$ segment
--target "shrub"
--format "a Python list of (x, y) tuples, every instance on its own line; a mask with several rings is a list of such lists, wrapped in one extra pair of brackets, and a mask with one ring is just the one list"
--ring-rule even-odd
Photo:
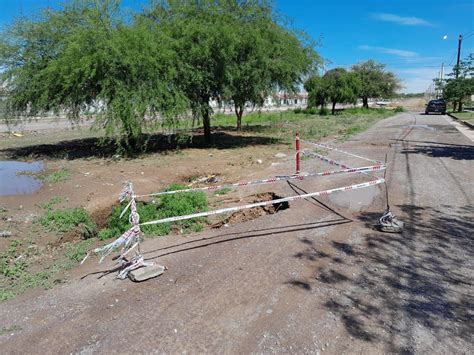
[[(206, 195), (202, 192), (192, 192), (188, 193), (180, 193), (161, 196), (159, 203), (151, 203), (137, 202), (137, 209), (141, 222), (156, 220), (170, 217), (190, 214), (198, 212), (206, 211), (208, 206)], [(117, 237), (130, 228), (127, 214), (119, 219), (122, 210), (126, 205), (126, 201), (120, 205), (113, 206), (112, 213), (107, 222), (107, 228), (100, 231), (98, 235), (99, 239), (103, 240)], [(150, 225), (141, 226), (141, 230), (146, 234), (161, 235), (169, 234), (173, 224), (169, 223)], [(174, 222), (174, 225), (186, 231), (197, 231), (202, 230), (202, 227), (197, 227), (206, 219), (200, 218)], [(184, 189), (184, 185), (173, 184), (164, 191)]]
[(304, 111), (300, 108), (296, 108), (295, 110), (294, 108), (294, 113), (297, 114), (303, 113), (301, 112)]
[(62, 233), (70, 232), (73, 229), (78, 227), (82, 229), (83, 236), (86, 238), (91, 237), (96, 233), (96, 226), (92, 220), (88, 212), (82, 208), (75, 208), (73, 209), (53, 210), (49, 210), (39, 219), (39, 223), (47, 230)]
[(404, 107), (400, 106), (397, 106), (394, 110), (394, 112), (403, 112), (405, 111)]
[(321, 107), (321, 109), (319, 111), (319, 115), (323, 116), (327, 116), (328, 115), (330, 111), (325, 107)]
[(317, 108), (313, 107), (309, 107), (311, 108), (307, 108), (302, 111), (306, 114), (313, 115), (314, 115), (318, 113), (318, 112)]

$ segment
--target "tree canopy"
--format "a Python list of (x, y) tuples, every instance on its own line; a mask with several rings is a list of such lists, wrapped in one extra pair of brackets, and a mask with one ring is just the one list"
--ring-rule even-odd
[(211, 136), (211, 100), (231, 100), (236, 107), (237, 123), (240, 128), (244, 105), (248, 102), (260, 105), (270, 92), (278, 90), (296, 90), (303, 77), (314, 69), (318, 59), (311, 42), (302, 34), (284, 25), (277, 17), (270, 3), (264, 0), (181, 0), (155, 1), (147, 10), (128, 18), (120, 11), (120, 0), (74, 0), (57, 10), (46, 10), (36, 19), (21, 18), (3, 32), (0, 41), (0, 65), (3, 69), (2, 78), (8, 95), (7, 106), (10, 115), (20, 117), (34, 116), (53, 111), (67, 113), (72, 120), (77, 120), (86, 114), (93, 114), (96, 124), (106, 129), (107, 135), (123, 138), (128, 145), (135, 145), (144, 128), (159, 122), (169, 122), (190, 112), (202, 117), (205, 136), (209, 140)]
[(392, 96), (395, 94), (396, 90), (400, 88), (399, 82), (393, 73), (385, 70), (385, 65), (378, 63), (373, 60), (368, 60), (368, 61), (356, 64), (352, 67), (352, 71), (356, 74), (360, 82), (360, 87), (357, 95), (363, 100), (363, 107), (368, 108), (368, 99), (373, 98), (382, 97), (387, 98)]
[(321, 105), (321, 109), (329, 101), (332, 105), (332, 114), (335, 115), (335, 108), (337, 103), (355, 103), (357, 99), (360, 88), (360, 82), (358, 77), (353, 72), (349, 72), (343, 68), (336, 68), (328, 71), (321, 77), (313, 75), (305, 81), (305, 88), (308, 92), (308, 105), (309, 107)]
[[(461, 112), (463, 103), (469, 96), (474, 94), (474, 55), (470, 54), (468, 57), (461, 61), (459, 67), (455, 66), (452, 73), (448, 74), (451, 78), (447, 79), (445, 84), (435, 80), (435, 83), (443, 89), (443, 96), (448, 102), (452, 102), (454, 105), (454, 110), (456, 110), (456, 103), (458, 103), (457, 108), (458, 112)], [(457, 77), (455, 77), (458, 70)]]
[(0, 61), (6, 68), (3, 77), (7, 84), (8, 94), (7, 104), (10, 114), (34, 116), (49, 111), (66, 112), (71, 119), (78, 120), (83, 114), (92, 113), (96, 116), (96, 124), (105, 128), (108, 135), (117, 135), (125, 138), (126, 143), (134, 145), (144, 126), (153, 122), (160, 115), (170, 117), (184, 111), (187, 101), (175, 82), (177, 53), (173, 51), (168, 40), (144, 19), (135, 22), (131, 25), (126, 24), (120, 11), (118, 0), (100, 1), (78, 1), (67, 4), (60, 10), (46, 10), (38, 20), (22, 19), (9, 28), (8, 35), (0, 47)]
[(327, 71), (323, 76), (313, 75), (306, 80), (304, 86), (308, 94), (308, 106), (311, 107), (321, 106), (322, 109), (328, 101), (332, 103), (332, 112), (334, 115), (336, 103), (355, 103), (357, 98), (361, 98), (363, 103), (363, 107), (368, 108), (368, 99), (376, 97), (389, 97), (395, 94), (395, 92), (400, 86), (399, 81), (393, 73), (385, 70), (384, 64), (379, 64), (372, 60), (354, 65), (349, 72), (343, 68), (337, 68)]

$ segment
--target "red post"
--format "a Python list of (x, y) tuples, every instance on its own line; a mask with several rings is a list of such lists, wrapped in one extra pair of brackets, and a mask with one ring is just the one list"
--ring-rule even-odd
[(300, 143), (299, 134), (297, 131), (295, 140), (296, 150), (296, 173), (297, 175), (300, 174)]

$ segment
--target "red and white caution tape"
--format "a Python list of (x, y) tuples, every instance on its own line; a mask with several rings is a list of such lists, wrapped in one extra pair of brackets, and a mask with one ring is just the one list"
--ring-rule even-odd
[(271, 205), (318, 196), (325, 196), (336, 192), (340, 192), (364, 188), (383, 183), (385, 181), (382, 177), (377, 179), (367, 182), (337, 188), (294, 196), (273, 200), (232, 207), (188, 215), (171, 217), (163, 219), (141, 223), (140, 225), (152, 225), (166, 223), (195, 218), (204, 217), (212, 215), (222, 214), (231, 212), (235, 212), (240, 210)]
[[(124, 187), (118, 198), (122, 203), (125, 199), (130, 198), (130, 201), (120, 215), (122, 217), (130, 207), (129, 221), (132, 227), (115, 240), (110, 243), (98, 248), (95, 248), (92, 252), (101, 256), (99, 263), (100, 263), (114, 250), (122, 246), (121, 254), (119, 260), (123, 260), (123, 257), (133, 249), (139, 246), (139, 238), (141, 232), (139, 222), (141, 221), (137, 210), (135, 198), (133, 196), (133, 185), (129, 182)], [(81, 264), (87, 259), (91, 252), (88, 252), (82, 261)]]
[(356, 168), (347, 167), (342, 170), (336, 170), (313, 173), (307, 173), (296, 175), (282, 176), (274, 177), (266, 179), (235, 183), (231, 184), (215, 186), (200, 187), (177, 190), (159, 192), (155, 193), (138, 195), (134, 195), (133, 198), (165, 195), (171, 194), (192, 192), (201, 191), (217, 190), (225, 188), (234, 188), (254, 185), (275, 183), (279, 181), (296, 180), (303, 180), (308, 177), (315, 177), (342, 174), (360, 173), (383, 170), (386, 167), (382, 165), (375, 165), (373, 166), (368, 166)]
[(300, 140), (303, 142), (307, 144), (308, 144), (322, 148), (335, 151), (351, 156), (378, 164), (383, 164), (383, 162), (376, 160), (375, 160), (358, 155), (342, 150), (338, 148), (337, 148), (321, 143), (312, 142), (304, 140)]
[[(305, 150), (302, 152), (304, 156), (310, 156), (316, 158), (317, 158), (330, 164), (331, 165), (335, 165), (339, 166), (344, 169), (353, 169), (353, 168), (341, 162), (335, 160), (323, 155), (313, 152), (307, 151), (309, 150)], [(363, 172), (361, 173), (365, 174), (367, 173)]]

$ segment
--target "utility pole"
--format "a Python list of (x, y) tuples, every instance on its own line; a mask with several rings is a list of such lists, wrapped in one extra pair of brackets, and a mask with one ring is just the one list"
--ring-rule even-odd
[(438, 98), (439, 98), (443, 96), (444, 87), (443, 83), (444, 69), (444, 63), (442, 63), (440, 73), (440, 78), (438, 88)]
[[(458, 40), (458, 47), (457, 58), (456, 71), (455, 75), (456, 79), (458, 79), (460, 70), (460, 59), (462, 40), (463, 38), (461, 34), (460, 33)], [(454, 102), (453, 107), (453, 111), (456, 111), (457, 102)], [(462, 102), (460, 100), (459, 103), (459, 109), (461, 109)]]
[(456, 79), (458, 78), (460, 69), (460, 59), (461, 49), (462, 39), (462, 35), (459, 35), (458, 42), (457, 62), (456, 67)]

